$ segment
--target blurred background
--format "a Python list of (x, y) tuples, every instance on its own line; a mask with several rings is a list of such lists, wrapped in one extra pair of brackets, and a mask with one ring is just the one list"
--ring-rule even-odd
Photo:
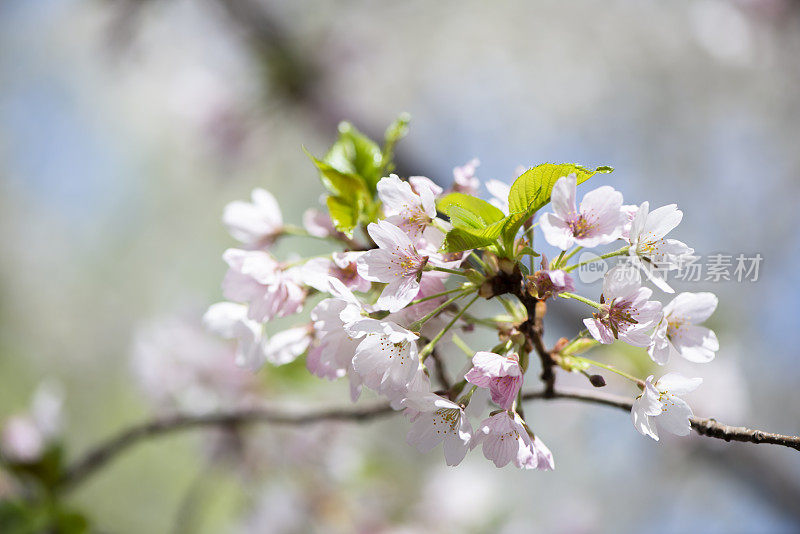
[[(454, 167), (479, 156), (478, 177), (512, 181), (515, 167), (549, 161), (615, 166), (616, 172), (594, 179), (622, 190), (627, 203), (678, 204), (686, 214), (675, 235), (702, 254), (763, 255), (758, 281), (685, 284), (679, 288), (715, 291), (721, 303), (711, 322), (722, 347), (712, 364), (672, 368), (706, 379), (689, 399), (697, 415), (789, 434), (800, 434), (800, 332), (797, 321), (800, 185), (800, 3), (792, 0), (422, 2), (215, 0), (4, 0), (0, 10), (0, 418), (26, 411), (40, 383), (58, 384), (63, 400), (66, 449), (73, 457), (101, 438), (164, 409), (218, 406), (250, 394), (296, 405), (347, 404), (346, 385), (319, 380), (306, 372), (302, 362), (248, 376), (230, 368), (230, 346), (201, 332), (200, 317), (208, 304), (221, 300), (222, 250), (234, 244), (219, 222), (223, 206), (259, 185), (273, 192), (294, 225), (323, 191), (301, 145), (318, 155), (335, 139), (337, 122), (347, 119), (376, 138), (401, 110), (412, 114), (410, 135), (399, 146), (399, 172), (425, 175), (447, 186)], [(800, 532), (800, 456), (791, 449), (719, 442), (694, 436), (656, 443), (637, 434), (624, 412), (559, 401), (528, 406), (527, 417), (556, 456), (556, 471), (549, 473), (498, 470), (476, 453), (457, 468), (445, 468), (440, 449), (423, 456), (403, 442), (408, 423), (397, 420), (291, 429), (256, 428), (243, 432), (186, 432), (150, 442), (127, 453), (70, 495), (70, 503), (87, 513), (99, 532), (636, 532)], [(548, 315), (547, 342), (574, 334), (584, 309), (568, 303)], [(172, 394), (188, 366), (204, 361), (215, 378), (192, 392)], [(616, 347), (595, 357), (647, 375), (647, 356)], [(313, 242), (281, 242), (277, 255), (320, 252)], [(608, 389), (632, 395), (625, 385), (610, 379)]]

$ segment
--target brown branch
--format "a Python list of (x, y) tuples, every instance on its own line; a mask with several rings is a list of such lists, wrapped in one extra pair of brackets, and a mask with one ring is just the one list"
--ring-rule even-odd
[[(174, 432), (210, 426), (232, 427), (260, 423), (279, 425), (301, 426), (326, 421), (345, 421), (360, 422), (395, 413), (386, 403), (362, 407), (322, 409), (292, 414), (283, 409), (272, 407), (258, 407), (205, 415), (179, 414), (162, 417), (132, 426), (93, 448), (68, 468), (59, 482), (59, 489), (64, 490), (71, 489), (105, 466), (124, 451), (147, 439), (161, 436)], [(790, 436), (770, 433), (743, 427), (733, 427), (719, 423), (714, 420), (692, 417), (691, 426), (699, 435), (731, 441), (774, 444), (800, 450), (800, 436)], [(567, 399), (608, 406), (630, 411), (632, 404), (631, 398), (589, 390), (561, 389), (551, 392), (545, 390), (523, 394), (523, 400), (550, 400)]]
[[(766, 432), (759, 430), (722, 424), (712, 418), (704, 418), (692, 417), (690, 420), (692, 429), (702, 436), (720, 439), (728, 442), (735, 441), (759, 444), (772, 444), (792, 448), (800, 451), (800, 436), (792, 436)], [(610, 406), (630, 411), (632, 406), (632, 401), (624, 397), (587, 390), (572, 390), (562, 389), (549, 396), (545, 391), (525, 394), (522, 399), (557, 399), (561, 398), (577, 400)]]
[(226, 412), (199, 415), (191, 414), (178, 414), (161, 417), (132, 426), (93, 448), (66, 470), (58, 484), (60, 489), (70, 489), (107, 464), (121, 453), (139, 442), (178, 431), (210, 426), (233, 427), (258, 423), (299, 426), (325, 421), (362, 421), (391, 414), (392, 410), (388, 405), (379, 404), (365, 407), (323, 409), (293, 414), (284, 409), (269, 407), (260, 407), (243, 409)]

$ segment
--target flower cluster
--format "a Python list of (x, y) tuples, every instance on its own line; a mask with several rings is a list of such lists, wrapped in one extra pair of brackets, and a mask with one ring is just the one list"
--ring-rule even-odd
[[(347, 377), (354, 403), (366, 387), (382, 397), (411, 420), (407, 441), (425, 453), (442, 442), (447, 465), (458, 465), (470, 450), (480, 447), (485, 457), (501, 467), (511, 463), (522, 469), (554, 469), (553, 456), (523, 415), (523, 386), (532, 354), (552, 375), (556, 367), (583, 373), (594, 365), (630, 378), (642, 391), (633, 404), (633, 424), (640, 433), (658, 439), (655, 422), (674, 434), (688, 434), (691, 409), (677, 396), (698, 387), (700, 381), (668, 373), (656, 381), (641, 380), (579, 355), (590, 346), (620, 341), (645, 349), (655, 363), (663, 366), (675, 354), (694, 362), (710, 362), (719, 346), (713, 331), (699, 325), (712, 314), (718, 302), (711, 293), (681, 293), (665, 306), (653, 299), (653, 290), (643, 284), (648, 281), (664, 292), (674, 292), (651, 266), (677, 265), (694, 251), (682, 242), (666, 237), (679, 223), (683, 214), (673, 204), (650, 211), (648, 203), (625, 205), (621, 193), (606, 185), (588, 192), (577, 204), (577, 186), (593, 175), (612, 171), (608, 166), (590, 170), (580, 166), (544, 164), (526, 170), (509, 186), (494, 179), (485, 183), (492, 202), (477, 197), (482, 184), (476, 175), (477, 159), (453, 170), (454, 182), (448, 191), (424, 176), (404, 178), (392, 173), (391, 149), (405, 131), (404, 123), (391, 126), (383, 149), (348, 125), (324, 159), (311, 158), (328, 193), (325, 210), (311, 209), (303, 217), (303, 228), (284, 223), (277, 200), (263, 188), (253, 191), (252, 202), (231, 202), (222, 220), (243, 248), (226, 250), (222, 257), (229, 267), (221, 288), (228, 301), (212, 305), (204, 318), (208, 328), (223, 337), (238, 340), (236, 363), (255, 372), (265, 363), (282, 365), (304, 356), (308, 371), (329, 381)], [(621, 248), (598, 257), (631, 256), (633, 265), (615, 267), (607, 272), (598, 302), (576, 294), (571, 272), (583, 264), (569, 262), (579, 250), (607, 245), (619, 241)], [(549, 350), (543, 347), (540, 325), (546, 302), (572, 298), (595, 308), (579, 335)], [(327, 255), (284, 262), (271, 253), (272, 244), (285, 236), (310, 236), (339, 246)], [(490, 350), (472, 351), (458, 334), (484, 325), (498, 332), (498, 344)], [(455, 345), (471, 358), (456, 381), (448, 379), (445, 351)], [(467, 312), (480, 297), (502, 303), (504, 313), (476, 316)], [(561, 251), (552, 262), (533, 247), (537, 225), (548, 243)], [(296, 326), (270, 336), (263, 325), (274, 318), (297, 316)], [(593, 374), (592, 385), (603, 386), (603, 378)], [(538, 215), (549, 202), (552, 211)], [(496, 407), (487, 408), (487, 396)]]

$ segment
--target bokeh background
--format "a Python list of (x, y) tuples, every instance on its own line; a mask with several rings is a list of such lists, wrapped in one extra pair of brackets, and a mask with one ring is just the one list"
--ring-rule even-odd
[[(0, 418), (25, 410), (37, 385), (47, 378), (63, 385), (67, 446), (71, 454), (163, 408), (154, 380), (182, 372), (156, 366), (169, 356), (186, 363), (229, 348), (201, 333), (199, 319), (207, 305), (221, 299), (222, 251), (233, 243), (219, 222), (223, 206), (259, 185), (273, 191), (294, 225), (323, 191), (301, 145), (319, 154), (335, 139), (337, 122), (345, 118), (376, 138), (401, 110), (412, 113), (411, 133), (399, 146), (399, 171), (425, 175), (445, 185), (452, 180), (452, 166), (480, 157), (479, 177), (511, 181), (516, 167), (552, 160), (615, 166), (615, 173), (598, 178), (622, 191), (628, 203), (678, 204), (686, 215), (675, 235), (702, 253), (763, 255), (759, 281), (688, 284), (718, 293), (721, 305), (711, 322), (723, 346), (714, 363), (679, 369), (707, 379), (691, 400), (697, 414), (790, 434), (800, 434), (798, 293), (800, 158), (800, 3), (790, 0), (424, 2), (213, 0), (4, 0), (0, 9)], [(405, 423), (397, 419), (358, 425), (324, 425), (300, 430), (260, 428), (235, 436), (204, 432), (178, 434), (135, 448), (69, 496), (101, 532), (637, 532), (797, 532), (800, 528), (800, 456), (788, 449), (687, 438), (652, 442), (636, 433), (625, 413), (601, 407), (554, 403), (527, 408), (531, 423), (557, 456), (555, 473), (498, 470), (476, 453), (457, 469), (445, 467), (439, 450), (423, 456), (404, 444)], [(347, 402), (344, 386), (311, 378), (300, 363), (227, 382), (255, 380), (263, 397), (300, 406)], [(575, 332), (582, 309), (568, 304), (548, 316), (548, 342)], [(617, 347), (596, 357), (647, 374), (646, 355)], [(317, 244), (296, 241), (280, 244), (278, 255), (319, 251)], [(177, 403), (227, 402), (210, 387)], [(608, 388), (631, 395), (624, 384), (611, 380)], [(143, 371), (142, 357), (157, 367)]]

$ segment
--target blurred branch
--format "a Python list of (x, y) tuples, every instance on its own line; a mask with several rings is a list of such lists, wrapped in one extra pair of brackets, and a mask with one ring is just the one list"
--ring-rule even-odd
[[(132, 426), (93, 448), (69, 467), (59, 482), (59, 488), (63, 490), (73, 488), (106, 465), (121, 453), (142, 441), (179, 431), (196, 428), (222, 426), (227, 427), (263, 423), (278, 425), (300, 426), (327, 421), (345, 421), (360, 422), (386, 416), (395, 412), (386, 404), (378, 404), (365, 407), (322, 409), (293, 414), (284, 408), (268, 407), (250, 408), (221, 413), (200, 415), (188, 414), (177, 414), (159, 418)], [(800, 437), (782, 435), (741, 427), (733, 427), (719, 423), (712, 419), (692, 418), (691, 423), (693, 429), (700, 435), (731, 441), (775, 444), (800, 450)], [(551, 392), (546, 390), (523, 394), (523, 400), (546, 400), (567, 399), (609, 406), (629, 411), (633, 403), (629, 398), (590, 390), (559, 389)]]

